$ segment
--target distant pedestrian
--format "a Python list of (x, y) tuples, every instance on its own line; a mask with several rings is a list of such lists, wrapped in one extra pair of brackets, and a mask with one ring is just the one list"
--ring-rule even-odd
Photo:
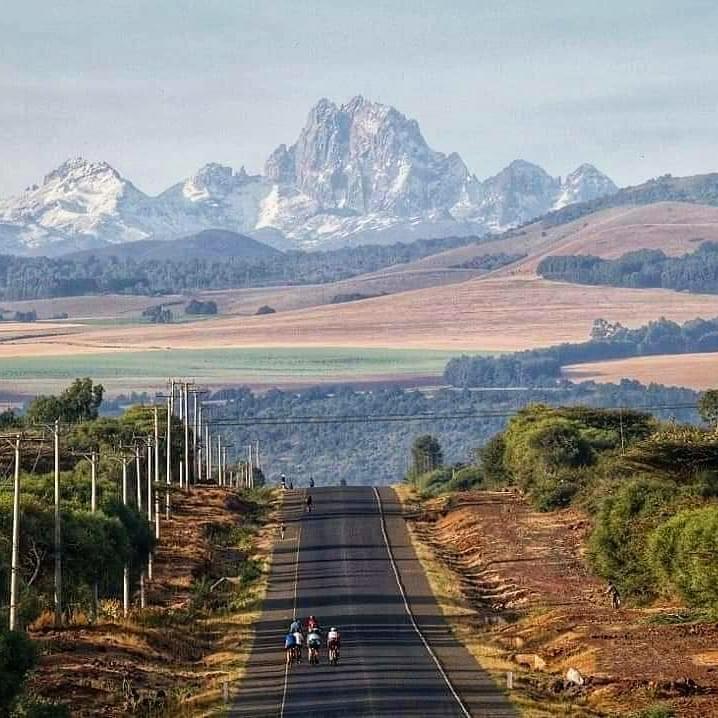
[(621, 605), (621, 599), (620, 594), (617, 588), (613, 582), (609, 581), (605, 594), (609, 596), (611, 600), (612, 607), (615, 609), (619, 609)]
[(316, 485), (315, 484), (313, 477), (310, 476), (309, 483), (309, 487), (312, 488)]
[(287, 487), (286, 482), (286, 477), (283, 473), (281, 476), (281, 483), (282, 489), (286, 490)]
[(281, 522), (280, 527), (280, 532), (281, 540), (284, 540), (285, 536), (286, 527), (284, 523), (285, 522)]
[(294, 489), (293, 482), (290, 481), (289, 485), (289, 489), (292, 490)]

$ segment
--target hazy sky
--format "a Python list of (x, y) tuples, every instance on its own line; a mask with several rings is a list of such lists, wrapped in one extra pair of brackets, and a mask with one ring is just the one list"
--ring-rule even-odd
[(471, 170), (484, 179), (517, 157), (540, 163), (552, 174), (565, 174), (583, 161), (591, 161), (623, 185), (668, 172), (678, 175), (718, 170), (716, 132), (718, 101), (718, 4), (713, 0), (603, 0), (599, 2), (544, 0), (311, 0), (23, 0), (4, 3), (0, 17), (0, 196), (17, 192), (71, 155), (107, 160), (148, 193), (158, 192), (212, 160), (260, 172), (266, 157), (277, 144), (294, 142), (311, 105), (323, 95), (341, 103), (357, 93), (390, 104), (417, 120), (434, 149), (459, 152)]

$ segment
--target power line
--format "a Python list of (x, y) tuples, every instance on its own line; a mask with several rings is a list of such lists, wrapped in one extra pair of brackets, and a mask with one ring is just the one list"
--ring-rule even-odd
[[(253, 426), (268, 426), (302, 424), (322, 424), (341, 423), (345, 424), (358, 423), (376, 423), (432, 420), (431, 421), (496, 418), (510, 418), (518, 413), (523, 409), (514, 409), (507, 411), (459, 412), (450, 414), (434, 413), (411, 414), (363, 415), (348, 415), (326, 416), (312, 415), (277, 417), (265, 416), (240, 419), (216, 420), (210, 423), (214, 427)], [(679, 404), (653, 405), (633, 406), (632, 410), (645, 412), (693, 409), (697, 409), (697, 404), (693, 403)], [(602, 406), (593, 408), (605, 410), (626, 410), (626, 406)]]

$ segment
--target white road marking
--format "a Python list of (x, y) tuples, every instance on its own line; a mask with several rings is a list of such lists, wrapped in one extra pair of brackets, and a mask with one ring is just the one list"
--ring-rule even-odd
[(435, 664), (450, 691), (466, 718), (471, 718), (471, 714), (455, 689), (448, 676), (435, 653), (424, 636), (417, 623), (408, 602), (406, 595), (391, 548), (386, 529), (386, 525), (381, 498), (377, 488), (373, 487), (380, 515), (382, 532), (385, 544), (395, 578), (398, 587), (404, 604), (405, 610), (416, 633), (419, 637)]
[[(297, 545), (295, 561), (295, 572), (294, 583), (293, 602), (292, 621), (296, 614), (298, 591), (298, 582), (299, 560), (301, 541), (302, 528), (303, 524), (300, 517), (299, 524), (299, 529), (297, 535)], [(285, 668), (283, 689), (283, 693), (280, 711), (280, 718), (284, 717), (288, 686), (289, 666), (285, 659)]]

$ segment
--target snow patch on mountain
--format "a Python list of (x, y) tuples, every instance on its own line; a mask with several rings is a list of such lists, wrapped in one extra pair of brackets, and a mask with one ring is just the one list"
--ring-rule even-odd
[(190, 177), (154, 197), (147, 196), (105, 162), (91, 162), (78, 157), (67, 161), (44, 178), (43, 183), (10, 200), (0, 201), (0, 244), (3, 251), (57, 253), (83, 247), (145, 239), (173, 239), (207, 229), (222, 229), (249, 234), (286, 250), (287, 246), (317, 248), (365, 242), (388, 242), (443, 235), (500, 231), (526, 222), (550, 210), (616, 192), (615, 184), (591, 165), (583, 164), (562, 181), (536, 165), (519, 159), (483, 182), (470, 172), (458, 153), (445, 154), (432, 149), (425, 140), (417, 122), (389, 106), (357, 96), (342, 106), (323, 98), (311, 110), (294, 145), (281, 144), (268, 156), (262, 176), (216, 163), (207, 164)]

